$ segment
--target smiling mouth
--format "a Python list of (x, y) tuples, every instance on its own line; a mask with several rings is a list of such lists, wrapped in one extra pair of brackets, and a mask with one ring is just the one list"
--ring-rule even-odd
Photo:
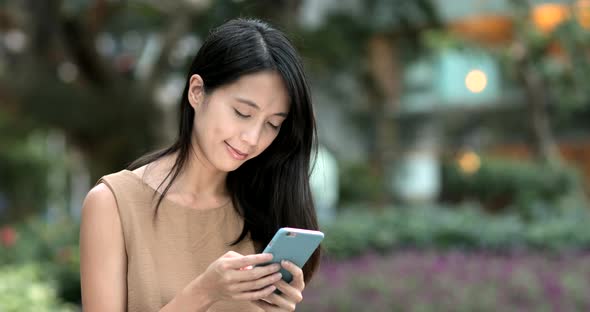
[(247, 158), (248, 154), (243, 153), (238, 150), (234, 148), (228, 143), (224, 141), (224, 142), (226, 145), (228, 151), (233, 158), (239, 160), (243, 160)]

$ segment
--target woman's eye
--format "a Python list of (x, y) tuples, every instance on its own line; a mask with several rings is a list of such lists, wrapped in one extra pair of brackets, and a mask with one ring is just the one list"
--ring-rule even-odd
[(275, 125), (269, 122), (268, 124), (272, 129), (277, 130), (278, 130), (280, 126), (279, 125)]
[(235, 112), (237, 116), (241, 117), (242, 118), (246, 118), (251, 116), (249, 115), (243, 114), (239, 111), (236, 109), (234, 109)]

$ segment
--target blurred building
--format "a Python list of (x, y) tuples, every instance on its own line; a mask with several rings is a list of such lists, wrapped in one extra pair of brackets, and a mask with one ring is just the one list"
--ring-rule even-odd
[[(514, 6), (507, 0), (455, 0), (451, 1), (435, 0), (433, 3), (447, 33), (456, 38), (473, 43), (473, 48), (446, 47), (442, 44), (428, 53), (420, 53), (412, 60), (402, 65), (385, 59), (377, 60), (377, 79), (385, 89), (384, 110), (388, 120), (398, 126), (396, 137), (399, 146), (394, 152), (390, 183), (394, 194), (405, 201), (431, 201), (437, 198), (440, 188), (440, 161), (442, 154), (451, 150), (458, 151), (460, 155), (468, 155), (477, 162), (479, 152), (486, 150), (505, 156), (519, 155), (524, 159), (533, 153), (522, 142), (528, 140), (522, 117), (516, 117), (526, 111), (524, 90), (504, 72), (497, 53), (491, 51), (503, 50), (508, 51), (515, 41)], [(346, 120), (340, 105), (330, 105), (329, 96), (323, 96), (320, 89), (318, 114), (321, 137), (340, 159), (349, 160), (367, 159), (367, 141), (361, 132), (345, 126)], [(590, 1), (549, 1), (535, 0), (530, 2), (529, 22), (542, 33), (551, 32), (568, 18), (573, 17), (585, 28), (590, 29)], [(310, 27), (320, 27), (324, 17), (335, 12), (362, 15), (363, 8), (362, 1), (331, 1), (307, 0), (301, 11), (302, 23)], [(572, 144), (562, 141), (561, 151), (566, 158), (581, 166), (590, 178), (590, 145), (578, 142)], [(391, 52), (397, 47), (386, 47), (385, 56), (395, 57), (399, 55)], [(496, 125), (497, 131), (490, 131), (487, 123), (492, 120)], [(395, 1), (383, 1), (385, 13), (389, 5), (394, 5)]]

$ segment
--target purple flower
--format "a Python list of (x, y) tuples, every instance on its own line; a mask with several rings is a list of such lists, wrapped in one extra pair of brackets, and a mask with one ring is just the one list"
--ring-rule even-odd
[(549, 307), (554, 311), (590, 310), (590, 253), (566, 254), (551, 256), (539, 253), (523, 252), (508, 254), (497, 254), (489, 252), (473, 252), (451, 251), (445, 252), (405, 250), (382, 256), (372, 253), (353, 259), (341, 261), (324, 261), (318, 274), (305, 291), (305, 299), (297, 311), (349, 311), (370, 310), (374, 311), (413, 310), (418, 307), (427, 311), (501, 311), (506, 310), (533, 311)]

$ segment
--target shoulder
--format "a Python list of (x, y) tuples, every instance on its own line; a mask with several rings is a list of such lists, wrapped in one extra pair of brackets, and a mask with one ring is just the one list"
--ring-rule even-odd
[(104, 183), (99, 183), (89, 191), (84, 201), (82, 208), (82, 225), (88, 225), (89, 222), (97, 226), (109, 224), (120, 224), (120, 219), (118, 211), (117, 202), (115, 196), (110, 188)]
[(134, 190), (143, 183), (142, 179), (143, 167), (132, 171), (126, 169), (105, 175), (100, 178), (94, 188), (89, 191), (87, 197), (90, 201), (113, 200), (118, 201), (128, 197), (129, 195), (133, 197), (134, 193), (132, 190)]
[(89, 191), (84, 201), (84, 206), (94, 206), (102, 204), (108, 204), (106, 203), (116, 204), (115, 197), (110, 188), (104, 183), (100, 182)]

